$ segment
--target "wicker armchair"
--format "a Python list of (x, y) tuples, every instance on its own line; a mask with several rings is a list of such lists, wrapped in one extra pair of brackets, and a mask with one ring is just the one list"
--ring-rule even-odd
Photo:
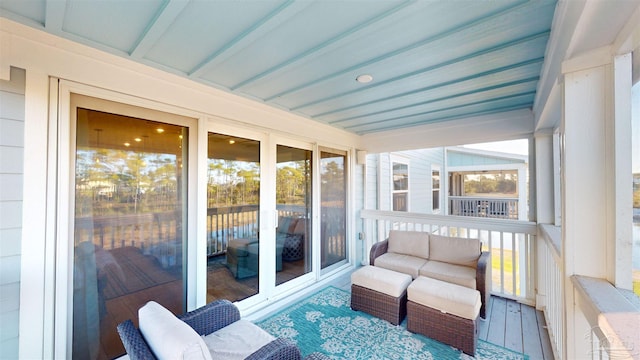
[[(240, 320), (240, 313), (236, 306), (226, 300), (217, 300), (202, 307), (177, 317), (188, 324), (201, 336), (210, 334)], [(144, 359), (157, 359), (139, 330), (130, 319), (118, 324), (117, 329), (128, 356), (131, 360)], [(287, 360), (297, 360), (303, 358), (297, 346), (291, 341), (283, 338), (277, 338), (245, 358), (250, 360), (265, 359), (274, 360), (278, 359)], [(325, 355), (314, 353), (305, 358), (305, 360), (317, 360), (328, 359)]]

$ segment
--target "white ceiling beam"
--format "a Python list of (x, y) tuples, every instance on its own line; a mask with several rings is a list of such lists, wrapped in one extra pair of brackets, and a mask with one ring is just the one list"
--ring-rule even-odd
[(374, 153), (459, 145), (526, 138), (533, 134), (533, 113), (528, 109), (523, 109), (494, 114), (466, 118), (458, 120), (434, 123), (395, 130), (365, 134), (361, 136), (361, 149)]
[[(10, 59), (12, 57), (5, 54), (5, 56), (0, 56), (0, 80), (5, 81), (10, 81), (11, 66)], [(0, 49), (10, 52), (11, 46), (11, 37), (8, 33), (4, 32), (0, 32)]]

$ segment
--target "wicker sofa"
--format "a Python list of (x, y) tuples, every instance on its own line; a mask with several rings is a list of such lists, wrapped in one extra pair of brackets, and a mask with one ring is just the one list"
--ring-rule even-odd
[[(131, 319), (121, 323), (116, 327), (130, 360), (165, 358), (165, 357), (178, 358), (205, 359), (220, 358), (230, 359), (241, 358), (247, 359), (294, 360), (302, 359), (301, 353), (295, 344), (287, 339), (273, 337), (255, 325), (245, 320), (241, 320), (238, 308), (227, 300), (217, 300), (202, 307), (177, 317), (158, 304), (152, 301), (148, 303), (139, 310), (140, 328), (136, 328)], [(329, 358), (317, 352), (305, 357), (305, 360), (320, 360)]]
[(481, 252), (481, 242), (477, 239), (441, 236), (424, 232), (391, 230), (387, 239), (373, 245), (370, 251), (370, 265), (383, 268), (410, 275), (415, 279), (419, 276), (424, 276), (478, 290), (481, 296), (482, 305), (480, 311), (480, 317), (486, 318), (486, 307), (490, 294), (490, 273), (487, 268), (490, 258), (490, 252)]

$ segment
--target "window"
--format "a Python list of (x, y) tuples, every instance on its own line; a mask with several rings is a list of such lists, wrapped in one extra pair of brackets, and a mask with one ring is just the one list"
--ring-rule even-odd
[(393, 202), (393, 211), (409, 211), (408, 199), (409, 189), (409, 179), (408, 164), (394, 161), (393, 166), (392, 178), (393, 184), (392, 198)]
[(433, 212), (439, 212), (440, 210), (440, 165), (433, 165), (432, 168), (432, 208)]

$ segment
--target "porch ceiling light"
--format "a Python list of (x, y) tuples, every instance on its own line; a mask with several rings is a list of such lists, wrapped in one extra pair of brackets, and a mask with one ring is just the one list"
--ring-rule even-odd
[(372, 81), (373, 80), (373, 76), (369, 74), (363, 74), (356, 77), (356, 81), (360, 83), (368, 83)]

